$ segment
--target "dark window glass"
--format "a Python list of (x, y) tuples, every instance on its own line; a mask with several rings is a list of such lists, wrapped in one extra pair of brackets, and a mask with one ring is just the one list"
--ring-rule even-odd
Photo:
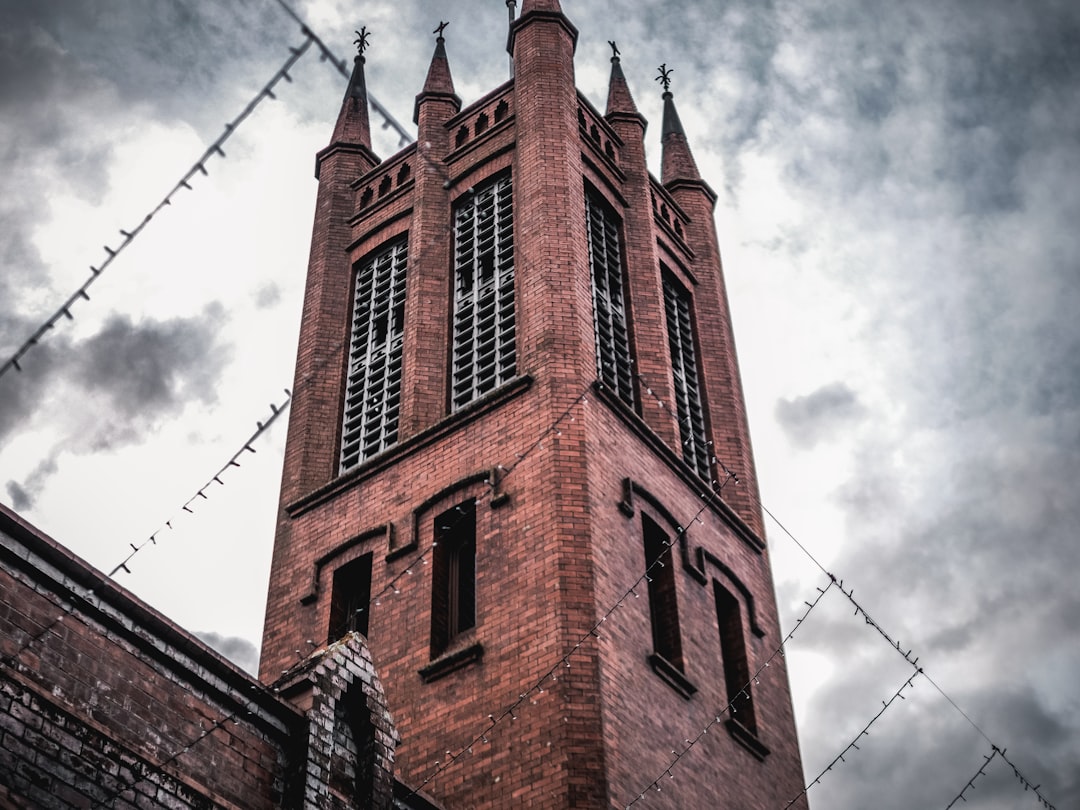
[(683, 458), (704, 480), (711, 481), (710, 453), (707, 438), (698, 364), (691, 314), (691, 300), (689, 295), (675, 279), (665, 272), (663, 282), (665, 306), (677, 417), (679, 422)]
[(432, 652), (435, 656), (445, 650), (457, 636), (475, 626), (476, 618), (475, 570), (476, 534), (475, 501), (469, 500), (435, 517), (434, 529), (435, 545), (433, 554), (432, 623)]
[(756, 723), (750, 679), (750, 671), (742, 623), (741, 609), (738, 600), (714, 580), (714, 587), (717, 610), (723, 668), (728, 701), (733, 702), (734, 718), (747, 729), (756, 733)]
[(642, 519), (649, 603), (654, 652), (681, 671), (683, 665), (677, 603), (675, 573), (668, 536), (651, 518), (643, 514)]
[(369, 553), (341, 566), (334, 571), (331, 600), (331, 605), (328, 641), (333, 642), (352, 630), (367, 636), (370, 605), (372, 564), (372, 554)]

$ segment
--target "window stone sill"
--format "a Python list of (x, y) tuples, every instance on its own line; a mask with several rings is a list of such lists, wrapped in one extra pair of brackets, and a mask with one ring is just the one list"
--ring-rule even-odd
[(467, 647), (443, 654), (417, 672), (426, 683), (430, 683), (480, 660), (484, 652), (482, 644), (475, 643)]
[(684, 673), (662, 656), (654, 652), (648, 656), (648, 661), (657, 675), (683, 697), (688, 700), (696, 693), (697, 689)]
[(725, 723), (726, 728), (733, 738), (753, 754), (758, 760), (763, 761), (769, 755), (770, 751), (759, 739), (756, 734), (748, 729), (733, 718), (729, 718)]

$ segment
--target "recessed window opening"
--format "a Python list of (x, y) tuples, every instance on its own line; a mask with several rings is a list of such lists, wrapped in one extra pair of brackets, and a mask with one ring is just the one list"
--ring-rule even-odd
[(718, 582), (713, 580), (721, 646), (721, 652), (727, 698), (735, 710), (734, 719), (751, 732), (756, 733), (757, 729), (750, 679), (750, 670), (743, 630), (740, 602)]
[(514, 298), (514, 265), (512, 191), (509, 175), (505, 175), (465, 197), (455, 208), (454, 265), (455, 275), (453, 328), (451, 405), (456, 410), (514, 377), (516, 373)]
[(677, 602), (675, 571), (669, 538), (660, 526), (643, 512), (642, 521), (650, 615), (654, 652), (678, 669), (683, 670), (683, 664)]
[(342, 434), (340, 471), (345, 472), (397, 442), (400, 407), (407, 253), (407, 241), (403, 237), (357, 264), (355, 282)]
[(475, 500), (468, 500), (436, 516), (434, 523), (435, 544), (432, 562), (432, 656), (437, 655), (444, 651), (456, 637), (475, 626), (476, 621), (475, 576), (476, 542), (476, 517)]
[(368, 553), (339, 567), (334, 571), (331, 595), (331, 605), (328, 638), (328, 642), (336, 641), (352, 630), (367, 636), (369, 624), (372, 566), (373, 553)]
[(586, 222), (588, 237), (598, 375), (601, 382), (632, 408), (635, 402), (623, 266), (619, 233), (619, 222), (613, 210), (598, 194), (590, 190), (586, 192)]
[(711, 468), (709, 447), (706, 435), (705, 418), (692, 317), (692, 302), (689, 294), (668, 272), (663, 273), (663, 287), (676, 412), (679, 423), (683, 459), (705, 480), (711, 481)]
[(361, 681), (353, 682), (339, 700), (335, 712), (334, 752), (330, 772), (330, 787), (339, 797), (355, 807), (368, 807), (374, 799), (377, 732), (364, 696)]

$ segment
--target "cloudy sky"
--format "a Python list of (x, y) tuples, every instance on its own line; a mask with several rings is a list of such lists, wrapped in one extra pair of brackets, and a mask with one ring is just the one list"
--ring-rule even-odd
[[(1057, 808), (1080, 806), (1080, 587), (1080, 496), (1080, 7), (1068, 2), (793, 0), (708, 2), (565, 0), (564, 9), (578, 27), (577, 84), (602, 109), (609, 67), (607, 39), (618, 40), (631, 90), (649, 121), (650, 164), (658, 171), (660, 104), (654, 70), (662, 61), (674, 68), (673, 90), (701, 172), (721, 194), (717, 214), (765, 505), (927, 671), (874, 723), (867, 738), (808, 793), (818, 809), (944, 807), (956, 798), (996, 743)], [(0, 499), (106, 572), (167, 521), (172, 523), (118, 575), (123, 585), (250, 668), (257, 657), (285, 430), (276, 423), (188, 515), (181, 508), (267, 418), (290, 384), (314, 197), (313, 154), (327, 142), (345, 81), (312, 49), (216, 155), (123, 252), (49, 335), (0, 378)], [(0, 362), (6, 361), (156, 205), (305, 39), (275, 0), (36, 0), (0, 0)], [(504, 2), (297, 0), (296, 8), (335, 52), (349, 57), (355, 27), (372, 29), (367, 81), (374, 96), (408, 125), (439, 19), (450, 19), (446, 43), (458, 92), (467, 104), (506, 78)], [(813, 779), (848, 745), (914, 671), (834, 588), (796, 633), (788, 650), (807, 779)], [(769, 524), (779, 599), (787, 630), (828, 579), (783, 531)], [(962, 798), (975, 810), (1040, 806), (997, 757)], [(377, 153), (392, 155), (399, 139), (373, 115)]]

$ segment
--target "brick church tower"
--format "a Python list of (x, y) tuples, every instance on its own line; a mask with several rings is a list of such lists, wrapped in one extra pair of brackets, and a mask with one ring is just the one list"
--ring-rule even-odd
[[(271, 682), (312, 649), (355, 629), (365, 635), (400, 737), (394, 765), (398, 778), (445, 807), (624, 807), (644, 795), (643, 808), (778, 808), (802, 790), (802, 771), (783, 656), (772, 657), (781, 639), (713, 215), (716, 195), (699, 174), (665, 80), (661, 178), (648, 173), (644, 145), (646, 122), (637, 110), (616, 55), (604, 114), (574, 88), (575, 29), (556, 0), (525, 0), (508, 36), (515, 77), (462, 109), (441, 34), (415, 107), (418, 141), (383, 162), (371, 150), (363, 56), (359, 55), (331, 141), (315, 160), (319, 185), (262, 650), (261, 679)], [(707, 725), (711, 728), (672, 766), (673, 757)]]

